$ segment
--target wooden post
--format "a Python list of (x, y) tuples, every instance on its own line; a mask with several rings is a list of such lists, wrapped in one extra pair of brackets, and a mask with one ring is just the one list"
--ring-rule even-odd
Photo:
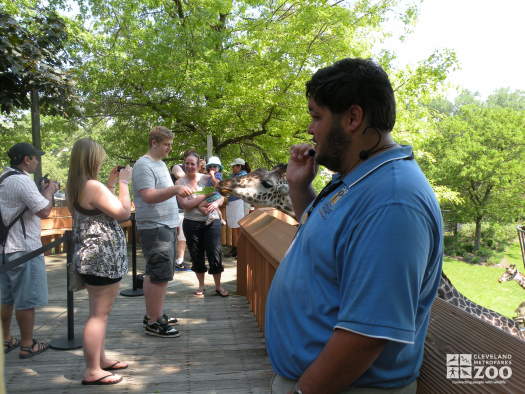
[[(38, 92), (36, 88), (32, 88), (31, 93), (31, 113), (32, 135), (32, 142), (33, 146), (39, 150), (41, 150), (41, 142), (40, 119), (39, 96)], [(40, 181), (42, 177), (42, 168), (41, 161), (39, 161), (37, 168), (34, 173), (34, 179), (37, 186), (40, 190)]]

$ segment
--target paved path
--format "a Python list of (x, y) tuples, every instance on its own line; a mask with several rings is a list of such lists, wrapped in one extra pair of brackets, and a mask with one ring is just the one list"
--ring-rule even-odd
[[(207, 296), (201, 299), (192, 295), (197, 281), (193, 272), (177, 272), (174, 281), (170, 282), (166, 302), (167, 311), (176, 315), (179, 320), (178, 328), (181, 333), (179, 338), (165, 339), (144, 335), (142, 325), (144, 310), (144, 297), (128, 297), (118, 296), (109, 319), (106, 346), (109, 357), (129, 362), (130, 367), (122, 371), (125, 381), (113, 386), (84, 386), (80, 385), (84, 364), (82, 349), (66, 351), (50, 350), (29, 360), (19, 360), (17, 349), (6, 355), (6, 382), (8, 393), (97, 393), (101, 392), (142, 393), (267, 393), (271, 374), (271, 368), (266, 354), (263, 335), (258, 328), (245, 297), (235, 296), (236, 280), (236, 262), (226, 258), (223, 276), (224, 286), (232, 296), (224, 298), (215, 295), (212, 277), (206, 274)], [(66, 337), (66, 326), (65, 255), (46, 256), (49, 286), (49, 305), (37, 311), (36, 337), (45, 340)], [(87, 293), (83, 290), (75, 294), (75, 336), (81, 338), (83, 324), (88, 312)], [(121, 289), (131, 288), (131, 274), (121, 283)], [(143, 262), (139, 255), (138, 262), (140, 273)], [(13, 321), (13, 333), (18, 334), (18, 329)]]

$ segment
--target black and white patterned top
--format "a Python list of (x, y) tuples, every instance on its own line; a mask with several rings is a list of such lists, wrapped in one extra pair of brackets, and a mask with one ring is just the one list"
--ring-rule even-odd
[(87, 210), (75, 204), (73, 229), (74, 259), (75, 266), (78, 273), (86, 275), (91, 275), (115, 279), (123, 276), (127, 273), (128, 267), (126, 240), (122, 229), (116, 220), (98, 210)]

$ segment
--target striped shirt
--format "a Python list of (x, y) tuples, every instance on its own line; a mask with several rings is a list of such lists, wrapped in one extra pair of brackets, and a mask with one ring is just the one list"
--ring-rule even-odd
[[(35, 214), (47, 207), (50, 201), (43, 196), (38, 190), (35, 184), (27, 172), (25, 175), (13, 175), (6, 178), (0, 185), (0, 208), (4, 225), (10, 224), (15, 217), (27, 207), (28, 209), (22, 216), (24, 222), (26, 233), (26, 239), (24, 236), (20, 219), (15, 223), (9, 231), (5, 249), (5, 253), (11, 253), (21, 251), (31, 251), (37, 249), (42, 246), (40, 235), (41, 231), (40, 224), (40, 218)], [(8, 171), (13, 171), (13, 168), (7, 167), (2, 174)], [(0, 245), (0, 252), (4, 249)]]

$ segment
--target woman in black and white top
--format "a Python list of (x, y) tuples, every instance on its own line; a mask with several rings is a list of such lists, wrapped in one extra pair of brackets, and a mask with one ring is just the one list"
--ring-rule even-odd
[[(105, 385), (118, 383), (122, 380), (121, 376), (106, 372), (127, 368), (127, 363), (108, 359), (105, 354), (104, 345), (107, 320), (119, 287), (119, 282), (128, 269), (125, 237), (117, 221), (129, 219), (131, 205), (128, 184), (131, 178), (132, 170), (129, 166), (119, 171), (116, 166), (111, 172), (106, 186), (98, 181), (100, 167), (105, 157), (105, 151), (99, 144), (88, 138), (82, 138), (75, 143), (72, 150), (67, 185), (67, 200), (68, 206), (74, 217), (73, 230), (74, 252), (74, 260), (77, 271), (85, 282), (89, 297), (89, 316), (86, 322), (83, 336), (86, 365), (82, 383), (86, 385)], [(119, 180), (119, 196), (117, 197), (112, 191)]]

